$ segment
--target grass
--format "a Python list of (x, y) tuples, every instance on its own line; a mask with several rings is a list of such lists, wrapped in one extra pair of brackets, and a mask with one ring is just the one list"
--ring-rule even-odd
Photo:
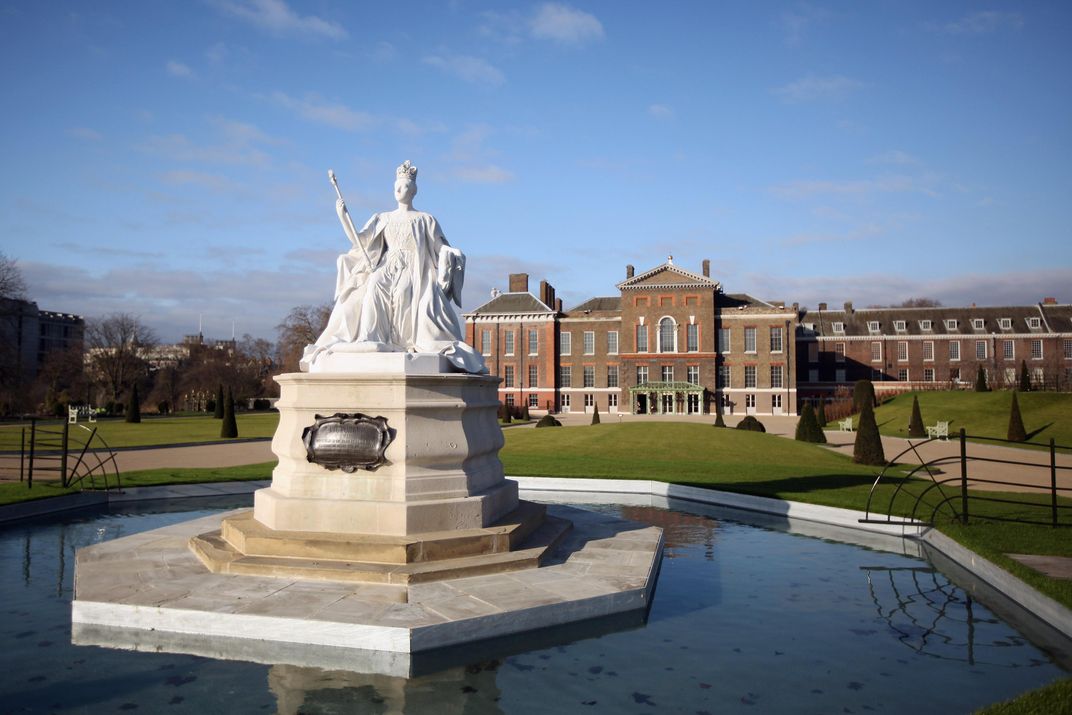
[[(173, 417), (145, 417), (141, 423), (127, 423), (121, 418), (106, 418), (94, 423), (79, 422), (91, 429), (96, 427), (100, 436), (113, 448), (126, 447), (140, 447), (216, 441), (227, 441), (219, 436), (221, 421), (208, 416)], [(237, 418), (240, 438), (270, 438), (274, 433), (279, 417), (277, 412), (238, 413)], [(16, 451), (20, 449), (22, 427), (29, 424), (0, 425), (0, 451)], [(38, 426), (51, 430), (62, 430), (63, 421), (58, 420), (47, 422), (38, 422)], [(72, 427), (72, 435), (87, 434), (80, 426), (76, 432)]]
[[(967, 391), (920, 391), (900, 394), (878, 407), (875, 412), (881, 434), (906, 438), (911, 414), (913, 396), (918, 397), (924, 425), (933, 425), (940, 421), (949, 421), (950, 436), (963, 427), (968, 435), (1006, 439), (1012, 396), (1011, 391), (997, 391), (982, 393)], [(1030, 445), (1048, 446), (1051, 436), (1058, 445), (1072, 448), (1072, 393), (1040, 392), (1019, 393), (1019, 402)]]
[(975, 715), (1056, 715), (1060, 713), (1072, 713), (1072, 678), (1066, 678), (1054, 682), (1048, 685), (1021, 695), (1015, 699), (995, 704), (978, 711)]

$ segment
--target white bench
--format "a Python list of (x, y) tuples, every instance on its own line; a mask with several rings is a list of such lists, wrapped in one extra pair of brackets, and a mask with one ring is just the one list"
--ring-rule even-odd
[(927, 426), (926, 430), (929, 438), (935, 438), (948, 440), (949, 432), (949, 421), (939, 421), (933, 426)]
[(839, 431), (852, 432), (853, 430), (853, 421), (851, 417), (846, 418), (837, 422)]

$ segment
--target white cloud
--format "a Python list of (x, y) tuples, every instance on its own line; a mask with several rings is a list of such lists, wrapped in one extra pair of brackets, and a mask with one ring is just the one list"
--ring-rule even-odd
[(278, 104), (295, 112), (300, 116), (309, 121), (349, 131), (364, 131), (370, 129), (378, 123), (378, 118), (367, 112), (354, 109), (342, 104), (325, 102), (315, 95), (308, 95), (304, 98), (300, 99), (292, 97), (282, 92), (276, 91), (270, 97)]
[(72, 127), (65, 132), (70, 136), (82, 140), (95, 142), (103, 140), (103, 135), (97, 131), (87, 127)]
[(874, 157), (869, 160), (870, 163), (900, 165), (900, 166), (915, 165), (921, 164), (921, 162), (917, 157), (900, 150), (890, 150)]
[(829, 18), (829, 12), (824, 9), (813, 6), (806, 3), (800, 3), (795, 8), (783, 12), (780, 17), (780, 23), (785, 34), (785, 43), (791, 47), (799, 47), (813, 26)]
[(647, 112), (651, 117), (662, 120), (671, 119), (676, 115), (673, 109), (666, 105), (657, 103), (649, 105)]
[(424, 63), (470, 83), (491, 86), (498, 86), (504, 83), (505, 77), (501, 71), (483, 59), (465, 55), (431, 55), (424, 58)]
[(165, 157), (174, 161), (227, 165), (266, 166), (271, 163), (271, 157), (256, 144), (277, 144), (281, 141), (266, 134), (253, 124), (215, 117), (208, 120), (219, 136), (216, 142), (198, 142), (181, 133), (150, 136), (139, 148), (149, 153)]
[(494, 164), (488, 164), (480, 166), (467, 166), (458, 168), (453, 172), (455, 177), (463, 181), (470, 183), (504, 183), (514, 179), (514, 174)]
[(206, 49), (205, 54), (207, 60), (213, 64), (220, 64), (227, 58), (229, 51), (225, 43), (221, 42), (218, 42)]
[(783, 86), (773, 89), (772, 92), (786, 102), (795, 103), (826, 99), (833, 99), (840, 98), (850, 93), (865, 87), (865, 83), (840, 75), (823, 76), (809, 75)]
[(538, 7), (530, 22), (530, 33), (533, 38), (558, 42), (564, 44), (578, 45), (593, 40), (598, 40), (604, 38), (604, 30), (600, 21), (593, 15), (561, 3), (544, 3)]
[(1023, 18), (1019, 13), (990, 11), (977, 11), (966, 15), (958, 20), (938, 26), (939, 30), (948, 34), (959, 35), (974, 35), (989, 34), (1004, 29), (1020, 30), (1024, 23)]
[(369, 52), (369, 56), (375, 61), (381, 63), (391, 62), (396, 57), (397, 51), (392, 43), (385, 41), (378, 41)]
[(212, 4), (223, 12), (274, 34), (281, 35), (294, 35), (310, 37), (322, 37), (334, 40), (341, 40), (348, 37), (348, 33), (339, 23), (311, 15), (303, 16), (299, 15), (282, 0), (212, 0)]
[(191, 170), (172, 170), (162, 174), (161, 179), (166, 183), (176, 185), (191, 185), (207, 189), (214, 192), (230, 192), (238, 188), (237, 184), (229, 179), (218, 174)]
[(180, 62), (173, 60), (169, 60), (165, 66), (166, 71), (171, 75), (175, 77), (186, 78), (190, 78), (194, 76), (194, 74), (190, 67)]
[(934, 197), (940, 195), (932, 187), (934, 177), (921, 179), (903, 175), (889, 175), (875, 178), (838, 181), (828, 180), (798, 180), (770, 187), (773, 194), (786, 199), (800, 199), (823, 195), (864, 196), (882, 193), (902, 193), (915, 192)]

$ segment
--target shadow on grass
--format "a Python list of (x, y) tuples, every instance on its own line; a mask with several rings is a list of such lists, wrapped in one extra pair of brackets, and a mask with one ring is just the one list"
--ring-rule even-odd
[(1037, 429), (1031, 431), (1027, 433), (1027, 440), (1033, 440), (1037, 436), (1054, 425), (1053, 421)]
[(817, 491), (824, 491), (864, 487), (870, 487), (875, 479), (875, 475), (857, 474), (824, 474), (810, 476), (788, 477), (758, 481), (719, 481), (715, 482), (683, 481), (677, 483), (689, 486), (765, 496), (776, 496), (784, 494), (799, 494)]

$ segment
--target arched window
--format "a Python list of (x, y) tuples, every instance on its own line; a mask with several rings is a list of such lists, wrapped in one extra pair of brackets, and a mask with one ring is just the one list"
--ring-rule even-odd
[(659, 352), (663, 353), (670, 352), (677, 352), (676, 339), (676, 325), (674, 321), (671, 317), (663, 317), (659, 323)]

